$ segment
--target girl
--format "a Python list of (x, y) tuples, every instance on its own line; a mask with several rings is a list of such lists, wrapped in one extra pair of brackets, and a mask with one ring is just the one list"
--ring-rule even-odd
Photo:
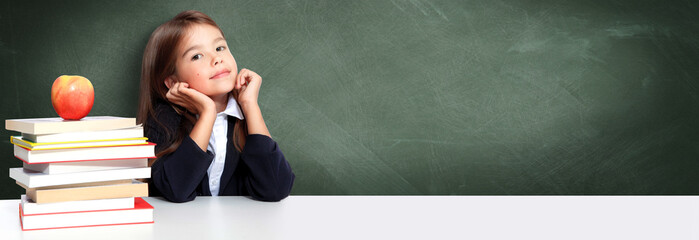
[(145, 135), (156, 144), (156, 161), (151, 164), (152, 172), (150, 190), (152, 194), (161, 195), (172, 202), (184, 202), (193, 200), (197, 195), (245, 195), (261, 201), (279, 201), (289, 195), (295, 177), (276, 142), (272, 140), (262, 117), (257, 100), (262, 79), (256, 73), (246, 69), (238, 71), (236, 62), (229, 49), (222, 31), (210, 17), (198, 11), (185, 11), (158, 27), (151, 35), (143, 54), (138, 120), (144, 127)]

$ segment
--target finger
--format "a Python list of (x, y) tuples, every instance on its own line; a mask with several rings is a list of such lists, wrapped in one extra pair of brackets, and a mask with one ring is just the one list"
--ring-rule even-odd
[(173, 96), (174, 97), (171, 91), (168, 91), (166, 94), (166, 99), (172, 101)]
[(170, 94), (169, 96), (168, 94), (168, 100), (172, 103), (187, 109), (188, 111), (193, 112), (194, 112), (192, 107), (193, 105), (191, 99), (184, 94), (174, 95)]
[(249, 70), (244, 68), (240, 70), (240, 72), (239, 84), (241, 87), (246, 84), (246, 80), (249, 76)]
[(180, 92), (188, 88), (184, 85), (187, 83), (180, 83), (178, 86), (178, 91), (180, 91)]
[(242, 80), (240, 80), (244, 78), (242, 71), (241, 73), (239, 73), (236, 79), (236, 83), (235, 83), (237, 87), (236, 89), (240, 89), (242, 86)]
[(251, 71), (248, 71), (247, 78), (246, 76), (245, 82), (244, 80), (245, 85), (249, 85), (251, 83), (258, 81), (259, 76), (255, 73)]
[(237, 89), (237, 80), (239, 76), (238, 75), (240, 74), (236, 74), (236, 76), (234, 78), (234, 89)]
[(182, 88), (180, 92), (180, 93), (184, 99), (185, 98), (191, 101), (197, 97), (198, 97), (197, 95), (199, 92), (194, 89), (188, 88)]
[(182, 104), (185, 99), (191, 94), (188, 94), (189, 88), (186, 88), (187, 85), (184, 83), (176, 83), (168, 92), (168, 93), (173, 100), (177, 100), (178, 104)]
[(176, 83), (175, 84), (174, 83), (170, 89), (169, 89), (168, 93), (174, 96), (178, 94), (179, 85), (180, 84)]
[(241, 79), (243, 75), (242, 72), (243, 74), (243, 69), (241, 69), (241, 70), (236, 76), (234, 85), (236, 86), (234, 87), (236, 90), (240, 89), (241, 85)]
[(170, 98), (175, 99), (181, 98), (181, 94), (179, 85), (175, 84), (167, 93), (166, 95), (170, 100)]
[(180, 97), (173, 94), (169, 92), (166, 96), (168, 101), (169, 101), (177, 105), (182, 106), (187, 106), (184, 104), (184, 100)]
[(250, 74), (251, 72), (251, 77), (250, 82), (252, 82), (254, 81), (256, 83), (262, 82), (260, 81), (262, 80), (260, 75), (256, 73), (251, 71)]
[(249, 70), (248, 71), (248, 76), (251, 78), (248, 80), (252, 81), (255, 80), (259, 80), (260, 77), (261, 79), (260, 75), (253, 71)]
[(189, 91), (193, 89), (189, 88), (188, 89), (188, 84), (184, 83), (182, 83), (178, 86), (177, 90), (177, 94), (178, 93), (180, 97), (189, 96), (191, 96), (191, 94), (189, 94)]
[(244, 79), (244, 84), (246, 87), (250, 87), (252, 85), (256, 86), (260, 85), (259, 83), (261, 80), (261, 78), (255, 73), (251, 71), (249, 71), (247, 75), (245, 81)]

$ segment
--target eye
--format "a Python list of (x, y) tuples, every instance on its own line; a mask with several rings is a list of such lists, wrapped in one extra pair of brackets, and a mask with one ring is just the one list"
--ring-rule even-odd
[(224, 46), (220, 46), (216, 48), (216, 51), (219, 52), (224, 50), (227, 48)]
[(193, 56), (192, 59), (193, 61), (196, 60), (200, 59), (204, 56), (201, 54), (197, 54)]

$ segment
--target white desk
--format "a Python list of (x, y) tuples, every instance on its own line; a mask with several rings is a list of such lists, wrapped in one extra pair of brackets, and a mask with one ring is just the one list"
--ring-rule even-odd
[(699, 239), (699, 196), (660, 197), (554, 196), (307, 196), (292, 196), (279, 203), (257, 202), (244, 197), (198, 197), (195, 201), (181, 204), (171, 203), (159, 198), (145, 198), (155, 209), (155, 224), (30, 231), (21, 232), (18, 217), (18, 200), (0, 200), (0, 239), (193, 239), (424, 239)]

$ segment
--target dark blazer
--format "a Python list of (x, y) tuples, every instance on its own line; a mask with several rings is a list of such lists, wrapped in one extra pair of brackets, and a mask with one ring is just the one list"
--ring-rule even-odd
[[(245, 145), (242, 152), (237, 151), (233, 144), (232, 138), (235, 121), (234, 117), (228, 116), (227, 151), (224, 168), (220, 182), (219, 195), (224, 196), (237, 195), (250, 196), (254, 199), (264, 201), (279, 201), (288, 196), (292, 188), (295, 177), (289, 165), (275, 141), (264, 135), (252, 134), (247, 136)], [(204, 151), (187, 135), (177, 149), (173, 152), (163, 156), (156, 160), (151, 167), (150, 191), (152, 196), (162, 195), (166, 199), (173, 202), (185, 202), (193, 200), (197, 196), (211, 196), (207, 172), (208, 167), (212, 163), (214, 156), (210, 151)], [(168, 104), (160, 102), (154, 107), (156, 116), (173, 134), (177, 133), (182, 117)], [(156, 143), (156, 152), (160, 151), (171, 144), (175, 136), (167, 136), (162, 126), (150, 120), (144, 132), (150, 142)]]

